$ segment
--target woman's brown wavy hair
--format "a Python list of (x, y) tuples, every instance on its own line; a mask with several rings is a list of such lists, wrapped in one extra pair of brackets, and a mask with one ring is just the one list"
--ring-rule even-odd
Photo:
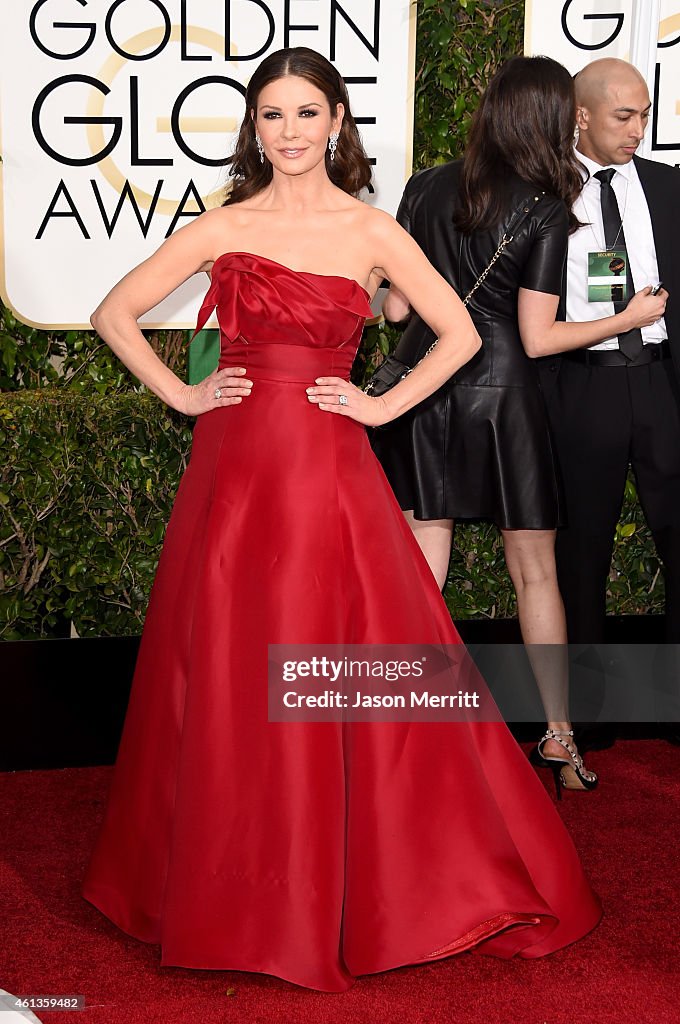
[(333, 183), (344, 191), (355, 196), (371, 182), (371, 169), (350, 106), (346, 85), (336, 68), (320, 53), (305, 47), (292, 47), (273, 52), (258, 67), (249, 82), (245, 98), (246, 110), (233, 155), (226, 160), (233, 178), (223, 205), (235, 204), (258, 194), (272, 182), (273, 171), (270, 161), (266, 158), (261, 162), (255, 139), (256, 133), (252, 115), (257, 111), (258, 97), (263, 88), (272, 82), (288, 76), (297, 76), (309, 82), (324, 94), (333, 116), (340, 102), (344, 107), (344, 115), (334, 161), (326, 149), (325, 165), (328, 176)]
[(458, 207), (454, 219), (456, 226), (465, 233), (492, 227), (500, 221), (505, 211), (505, 185), (509, 172), (513, 172), (532, 186), (564, 200), (569, 210), (570, 232), (581, 226), (571, 209), (581, 190), (583, 182), (574, 148), (575, 114), (576, 107), (573, 80), (565, 67), (549, 57), (518, 57), (507, 61), (492, 78), (475, 113), (464, 158)]

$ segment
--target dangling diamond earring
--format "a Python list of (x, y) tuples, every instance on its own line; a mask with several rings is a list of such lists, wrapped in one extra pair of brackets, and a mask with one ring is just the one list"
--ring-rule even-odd
[(334, 161), (339, 139), (339, 132), (333, 132), (329, 137), (329, 141), (328, 145), (330, 153), (330, 160)]
[(256, 134), (255, 138), (260, 158), (261, 165), (263, 164), (265, 159), (264, 154), (264, 150), (262, 142), (259, 134)]

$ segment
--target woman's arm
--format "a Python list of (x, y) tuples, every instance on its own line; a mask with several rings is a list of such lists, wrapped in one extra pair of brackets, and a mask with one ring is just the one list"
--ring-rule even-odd
[[(125, 276), (106, 296), (91, 317), (92, 326), (131, 372), (144, 384), (170, 406), (188, 415), (196, 415), (222, 405), (235, 404), (250, 393), (249, 382), (242, 380), (245, 368), (232, 368), (215, 372), (200, 384), (192, 387), (184, 383), (159, 358), (145, 339), (137, 323), (139, 317), (155, 306), (192, 275), (210, 266), (218, 249), (224, 230), (224, 219), (218, 210), (200, 215), (190, 224), (170, 236), (155, 253)], [(224, 389), (225, 393), (219, 400), (215, 398), (215, 388)]]
[(411, 311), (410, 305), (406, 296), (393, 285), (391, 285), (385, 298), (382, 311), (385, 318), (392, 323), (400, 323), (408, 317)]
[(568, 247), (569, 231), (567, 206), (559, 199), (544, 197), (540, 219), (529, 256), (524, 268), (518, 295), (518, 320), (521, 338), (527, 355), (533, 358), (591, 345), (637, 327), (649, 326), (663, 315), (668, 294), (663, 290), (656, 296), (650, 296), (651, 288), (644, 289), (632, 298), (623, 312), (606, 318), (584, 322), (555, 322), (559, 301), (558, 296), (563, 285), (563, 269)]
[[(417, 244), (389, 215), (371, 210), (370, 228), (367, 232), (367, 242), (375, 247), (375, 267), (378, 274), (388, 278), (407, 299), (410, 305), (438, 337), (438, 343), (432, 352), (417, 365), (409, 375), (386, 394), (373, 399), (340, 378), (318, 378), (315, 387), (308, 389), (310, 400), (317, 403), (321, 409), (349, 416), (367, 425), (381, 425), (401, 415), (435, 391), (475, 354), (481, 346), (481, 341), (465, 308), (456, 293), (430, 264)], [(338, 392), (348, 396), (348, 404), (340, 405), (337, 401)]]
[[(382, 311), (385, 318), (393, 323), (400, 323), (406, 320), (412, 311), (407, 298), (394, 284), (391, 284), (384, 302)], [(420, 176), (421, 172), (416, 172), (406, 184), (396, 215), (396, 221), (409, 235), (413, 235), (412, 227), (413, 217), (411, 205), (411, 191), (414, 183)]]
[(561, 322), (555, 321), (559, 300), (558, 296), (524, 288), (518, 290), (518, 320), (521, 339), (527, 355), (534, 358), (588, 346), (638, 327), (650, 326), (664, 315), (668, 293), (663, 289), (656, 295), (651, 295), (651, 288), (647, 287), (633, 297), (624, 311), (615, 315), (591, 321), (581, 322)]

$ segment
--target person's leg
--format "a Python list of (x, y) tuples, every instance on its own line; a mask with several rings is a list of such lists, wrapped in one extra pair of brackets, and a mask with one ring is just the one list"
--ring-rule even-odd
[[(558, 580), (565, 608), (569, 644), (601, 645), (605, 642), (606, 594), (616, 527), (623, 499), (633, 428), (626, 367), (589, 365), (563, 358), (548, 409), (565, 495), (565, 525), (557, 531), (556, 560)], [(604, 697), (606, 682), (606, 660), (595, 647), (588, 652), (592, 668), (587, 681), (588, 693), (582, 695), (594, 710)], [(611, 747), (615, 737), (614, 725), (581, 723), (578, 729), (580, 745), (585, 749)], [(596, 722), (598, 713), (590, 712)]]
[(680, 526), (668, 526), (657, 529), (652, 529), (652, 533), (659, 558), (663, 565), (665, 586), (665, 630), (667, 643), (680, 644)]
[(555, 550), (558, 581), (564, 604), (568, 638), (573, 644), (601, 644), (605, 643), (606, 597), (607, 583), (610, 572), (616, 521), (620, 513), (621, 501), (620, 497), (612, 506), (612, 522), (606, 530), (596, 532), (583, 525), (566, 526), (558, 531)]
[(635, 425), (631, 459), (636, 478), (641, 505), (653, 535), (658, 555), (663, 565), (666, 595), (666, 640), (670, 643), (680, 643), (680, 391), (671, 360), (667, 359), (628, 370), (628, 375)]
[(406, 510), (404, 514), (439, 586), (442, 591), (446, 583), (451, 552), (453, 529), (453, 520), (449, 519), (423, 521), (415, 519), (412, 510)]
[(502, 530), (506, 563), (517, 595), (518, 615), (524, 642), (528, 644), (566, 644), (566, 630), (563, 605), (557, 582), (555, 563), (555, 530)]
[(661, 733), (672, 742), (680, 744), (680, 528), (672, 526), (652, 530), (658, 555), (663, 565), (665, 586), (665, 643), (658, 645), (653, 665), (650, 685), (655, 686), (657, 719), (661, 724)]
[[(558, 589), (554, 555), (555, 531), (522, 530), (516, 531), (502, 530), (506, 563), (516, 593), (519, 625), (545, 710), (548, 727), (557, 731), (567, 731), (571, 728), (568, 704), (568, 670), (566, 625), (562, 600)], [(546, 743), (546, 754), (560, 755), (560, 748), (556, 741), (551, 740)]]
[[(502, 530), (506, 562), (517, 596), (518, 617), (522, 636), (546, 714), (548, 734), (539, 744), (539, 757), (564, 761), (569, 765), (568, 776), (562, 768), (563, 784), (571, 788), (593, 788), (597, 783), (597, 776), (585, 768), (572, 737), (569, 707), (569, 674), (566, 624), (563, 605), (558, 586), (555, 559), (555, 531), (525, 530)], [(551, 732), (556, 733), (559, 738), (550, 737)]]
[(567, 524), (558, 531), (556, 546), (557, 575), (565, 609), (569, 643), (602, 643), (604, 639), (606, 590), (616, 526), (620, 513), (628, 467), (633, 424), (625, 367), (588, 365), (564, 359), (548, 408), (551, 427), (564, 488)]
[(680, 736), (680, 391), (672, 361), (667, 359), (629, 371), (631, 398), (635, 414), (635, 431), (632, 459), (641, 504), (652, 533), (663, 570), (665, 586), (665, 645), (659, 645), (650, 680), (647, 684), (656, 688), (658, 718), (663, 725), (662, 732), (675, 742)]

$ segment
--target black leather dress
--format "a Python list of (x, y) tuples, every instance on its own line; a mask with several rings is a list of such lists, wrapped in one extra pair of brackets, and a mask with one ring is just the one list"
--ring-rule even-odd
[[(552, 529), (561, 524), (561, 503), (557, 470), (536, 365), (524, 352), (517, 323), (517, 299), (519, 287), (559, 296), (568, 238), (568, 216), (564, 201), (544, 195), (533, 207), (467, 307), (483, 343), (477, 355), (432, 396), (395, 421), (373, 432), (372, 443), (402, 509), (412, 509), (417, 519), (465, 518), (488, 519), (505, 529)], [(507, 214), (496, 228), (467, 235), (459, 234), (452, 221), (462, 163), (454, 162), (417, 173), (408, 181), (397, 218), (412, 235), (435, 267), (463, 298), (470, 290), (496, 251), (507, 223), (526, 198), (537, 194), (530, 184), (512, 176), (506, 183)], [(414, 366), (435, 338), (430, 328), (414, 313), (400, 341), (395, 355)]]

